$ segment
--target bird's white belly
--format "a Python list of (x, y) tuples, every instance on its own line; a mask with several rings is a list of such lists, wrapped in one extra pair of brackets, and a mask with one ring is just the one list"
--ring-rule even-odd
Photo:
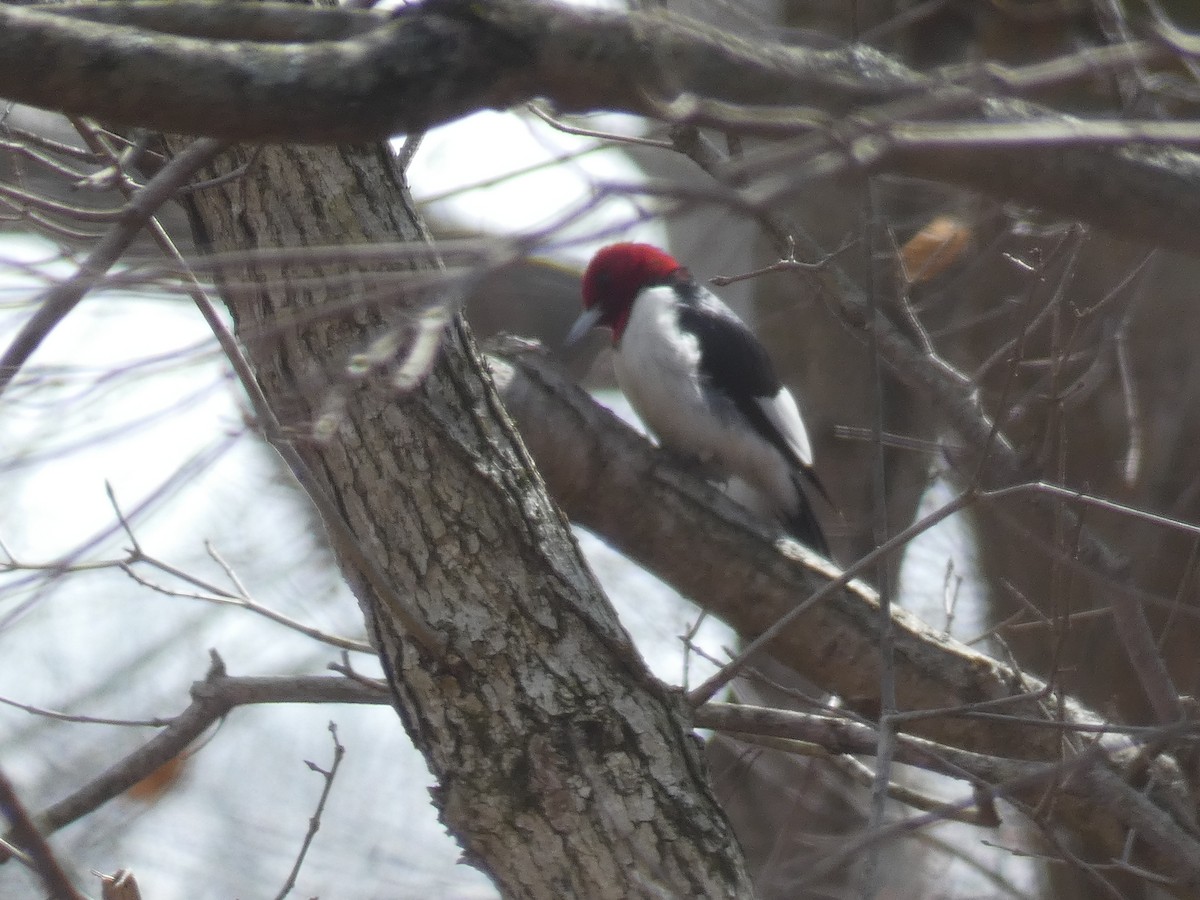
[(618, 354), (614, 362), (618, 383), (631, 405), (662, 445), (679, 453), (698, 455), (715, 441), (709, 420), (712, 416), (698, 383), (685, 371), (681, 371), (665, 359), (656, 359), (654, 368), (647, 368), (643, 359), (632, 365), (625, 354)]
[(619, 386), (634, 409), (663, 446), (679, 453), (698, 457), (711, 456), (718, 437), (702, 387), (697, 377), (700, 353), (694, 337), (680, 333), (675, 323), (673, 311), (665, 305), (653, 302), (654, 297), (641, 297), (635, 305), (613, 362)]
[(644, 304), (638, 300), (613, 361), (618, 383), (631, 405), (662, 446), (674, 452), (716, 466), (725, 476), (737, 476), (766, 496), (764, 506), (777, 514), (793, 512), (798, 499), (789, 466), (782, 454), (750, 428), (730, 400), (713, 396), (698, 378), (699, 350), (694, 338), (678, 331), (672, 311), (657, 304)]

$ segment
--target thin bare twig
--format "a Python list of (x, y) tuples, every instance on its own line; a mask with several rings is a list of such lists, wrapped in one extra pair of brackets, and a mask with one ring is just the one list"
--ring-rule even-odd
[(126, 213), (126, 208), (119, 208), (103, 210), (91, 209), (84, 206), (65, 204), (0, 182), (0, 201), (14, 209), (26, 212), (33, 210), (65, 217), (76, 221), (95, 223), (112, 223), (121, 221)]
[(7, 840), (0, 838), (0, 859), (7, 858), (6, 855), (12, 857), (32, 871), (37, 872), (36, 867), (31, 856), (22, 849)]
[[(867, 830), (842, 842), (836, 850), (812, 866), (798, 885), (798, 889), (817, 883), (830, 872), (845, 864), (847, 860), (858, 858), (872, 845), (886, 842), (900, 835), (916, 832), (945, 819), (944, 812), (940, 811), (915, 816), (874, 829)], [(1023, 772), (990, 788), (991, 792), (997, 796), (1010, 796), (1033, 789), (1040, 785), (1050, 783), (1060, 789), (1073, 773), (1104, 767), (1095, 765), (1101, 755), (1094, 747), (1092, 751), (1063, 762), (1028, 768)], [(959, 801), (953, 801), (945, 805), (965, 809), (980, 802), (976, 794)], [(1198, 867), (1189, 861), (1189, 869), (1195, 871)]]
[(169, 724), (173, 720), (160, 718), (142, 719), (120, 719), (71, 714), (20, 702), (8, 697), (0, 696), (0, 704), (12, 707), (37, 716), (59, 721), (81, 724), (96, 724), (126, 727), (162, 727)]
[(110, 481), (106, 479), (104, 483), (106, 494), (122, 529), (131, 542), (131, 555), (139, 557), (143, 555), (141, 546), (130, 524), (124, 515), (116, 499), (114, 490)]
[(69, 180), (78, 180), (85, 177), (83, 172), (78, 169), (64, 163), (48, 153), (42, 152), (35, 149), (26, 142), (13, 140), (0, 140), (0, 151), (23, 158), (39, 165), (46, 170), (62, 178)]
[(670, 150), (674, 148), (674, 144), (670, 141), (646, 138), (590, 129), (568, 125), (541, 108), (537, 103), (530, 103), (525, 107), (538, 118), (560, 132), (572, 135), (593, 138), (601, 141), (620, 144), (625, 144)]
[[(854, 757), (832, 753), (819, 745), (796, 739), (776, 737), (723, 729), (721, 733), (732, 740), (790, 754), (821, 759), (838, 769), (855, 782), (869, 788), (875, 780), (875, 772)], [(951, 805), (895, 782), (889, 782), (887, 789), (888, 797), (913, 808), (923, 811), (940, 811), (947, 819), (977, 826), (994, 827), (1000, 823), (993, 815), (980, 810), (965, 809)]]
[(682, 660), (681, 687), (686, 693), (690, 679), (691, 653), (696, 650), (705, 658), (711, 658), (694, 647), (694, 640), (700, 629), (707, 618), (708, 614), (707, 610), (701, 610), (700, 614), (680, 639), (684, 650)]
[(363, 675), (353, 668), (348, 652), (343, 651), (341, 663), (329, 663), (327, 668), (340, 674), (376, 692), (387, 693), (390, 689), (386, 680), (373, 678)]
[(325, 782), (313, 815), (309, 821), (309, 826), (292, 868), (280, 892), (276, 895), (275, 900), (283, 900), (293, 889), (304, 860), (320, 826), (321, 818), (339, 768), (345, 753), (345, 747), (339, 742), (336, 724), (331, 721), (328, 726), (334, 746), (332, 761), (328, 770), (322, 768), (310, 761), (305, 762), (309, 769), (321, 775)]
[(237, 706), (268, 703), (347, 703), (384, 706), (390, 702), (390, 694), (346, 678), (322, 677), (231, 677), (226, 674), (223, 661), (211, 650), (212, 664), (206, 678), (192, 685), (192, 703), (148, 742), (112, 765), (104, 772), (64, 799), (52, 805), (34, 817), (40, 831), (49, 834), (86, 815), (127, 790), (182, 752), (209, 728)]
[[(891, 569), (887, 558), (881, 555), (875, 562), (874, 574), (879, 602), (878, 615), (879, 691), (880, 715), (877, 738), (876, 767), (870, 795), (870, 827), (877, 828), (884, 824), (891, 784), (897, 733), (892, 717), (896, 711), (895, 639), (893, 630)], [(886, 544), (889, 537), (888, 486), (883, 444), (884, 386), (883, 359), (879, 351), (877, 331), (873, 328), (867, 332), (870, 388), (871, 442), (871, 515), (873, 542), (877, 547)], [(867, 238), (864, 244), (864, 256), (870, 280), (867, 296), (869, 315), (876, 320), (882, 318), (880, 307), (882, 293), (889, 280), (880, 268), (881, 255), (876, 247), (882, 227), (877, 214), (879, 206), (873, 183), (869, 181), (863, 187), (863, 209)], [(869, 847), (861, 873), (863, 900), (873, 900), (881, 890), (880, 869), (880, 846)]]
[[(737, 657), (687, 695), (687, 700), (694, 708), (708, 701), (746, 666), (754, 654), (761, 650), (812, 606), (830, 596), (849, 583), (862, 572), (870, 570), (876, 562), (906, 545), (912, 539), (975, 501), (979, 495), (977, 491), (966, 491), (939, 509), (900, 532), (852, 564), (815, 593), (779, 619), (769, 628), (748, 644)], [(800, 547), (798, 552), (809, 553), (806, 549)]]
[(163, 167), (129, 203), (118, 220), (106, 233), (72, 277), (55, 285), (42, 295), (38, 309), (24, 325), (0, 358), (0, 396), (4, 392), (24, 364), (51, 331), (69, 314), (92, 287), (117, 261), (162, 205), (169, 200), (183, 183), (224, 149), (226, 143), (203, 137), (197, 140)]
[(395, 164), (402, 173), (407, 173), (413, 159), (420, 148), (426, 133), (423, 129), (407, 135), (395, 158)]
[[(335, 635), (309, 625), (254, 600), (231, 567), (208, 541), (204, 544), (211, 558), (220, 566), (235, 588), (233, 593), (155, 557), (144, 550), (127, 518), (122, 511), (111, 486), (106, 481), (106, 492), (122, 530), (133, 545), (125, 558), (69, 564), (61, 562), (45, 563), (20, 562), (9, 555), (9, 562), (0, 561), (0, 572), (27, 570), (52, 572), (58, 577), (73, 572), (93, 571), (116, 568), (122, 571), (137, 584), (167, 596), (241, 608), (322, 643), (342, 649), (374, 655), (375, 651), (367, 642)], [(177, 590), (147, 579), (136, 571), (137, 564), (143, 564), (199, 589), (202, 593)], [(0, 698), (0, 701), (54, 718), (65, 718), (63, 714), (40, 710)], [(118, 721), (113, 724), (131, 724)]]
[[(238, 439), (238, 434), (219, 435), (211, 444), (194, 454), (163, 482), (141, 501), (127, 517), (131, 521), (147, 511), (181, 485), (218, 460)], [(77, 567), (88, 568), (88, 564), (80, 564), (75, 562), (121, 530), (119, 524), (103, 528), (53, 562), (41, 565), (24, 565), (25, 568), (47, 572), (51, 577), (43, 580), (47, 586)], [(41, 599), (42, 593), (35, 593), (0, 617), (0, 629), (18, 618)], [(33, 577), (11, 581), (3, 587), (5, 591), (13, 592), (25, 586)], [(118, 566), (119, 562), (108, 561), (91, 565), (91, 569)], [(12, 568), (11, 564), (0, 564), (0, 568)]]
[(102, 886), (102, 900), (142, 900), (140, 890), (134, 874), (126, 869), (119, 869), (114, 873), (110, 875), (93, 870), (93, 874), (100, 878)]
[(847, 238), (841, 245), (818, 260), (811, 262), (798, 261), (794, 256), (794, 244), (789, 238), (789, 252), (787, 256), (771, 264), (749, 272), (732, 276), (714, 276), (709, 279), (709, 283), (719, 287), (759, 277), (766, 274), (799, 270), (814, 271), (822, 269), (843, 253), (855, 245), (856, 241)]

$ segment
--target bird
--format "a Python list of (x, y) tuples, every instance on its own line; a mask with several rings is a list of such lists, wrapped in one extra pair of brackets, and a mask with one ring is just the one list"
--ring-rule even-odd
[(661, 446), (675, 454), (701, 462), (727, 478), (726, 492), (745, 506), (778, 522), (791, 536), (827, 558), (830, 551), (823, 531), (810, 503), (808, 491), (830, 499), (814, 470), (811, 444), (794, 397), (780, 381), (768, 353), (751, 329), (722, 301), (667, 252), (651, 244), (625, 242), (608, 245), (595, 252), (581, 279), (582, 311), (565, 339), (572, 344), (595, 326), (611, 330), (616, 378), (628, 401)]

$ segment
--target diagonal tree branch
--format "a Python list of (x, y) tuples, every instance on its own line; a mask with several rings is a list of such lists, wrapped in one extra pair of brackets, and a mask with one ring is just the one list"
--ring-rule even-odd
[[(593, 401), (586, 393), (535, 359), (504, 360), (488, 358), (502, 396), (555, 499), (573, 519), (599, 535), (747, 637), (755, 637), (841, 573), (834, 566), (789, 542), (776, 546), (747, 514), (715, 488), (678, 469), (671, 460)], [(808, 611), (770, 645), (770, 652), (785, 664), (869, 713), (878, 710), (878, 600), (868, 584), (856, 580)], [(1044, 684), (941, 635), (900, 609), (895, 614), (900, 709), (937, 710), (997, 698), (1024, 697), (1005, 712), (1045, 720), (1039, 698)], [(953, 746), (1015, 758), (1056, 759), (1061, 748), (1057, 728), (1031, 733), (999, 722), (962, 719), (947, 714), (912, 723), (907, 730)], [(1068, 722), (1099, 724), (1099, 717), (1067, 699), (1063, 712)], [(675, 552), (682, 535), (687, 534), (689, 554)]]
[[(677, 466), (538, 359), (525, 356), (515, 360), (490, 359), (495, 381), (553, 495), (569, 515), (749, 638), (754, 638), (840, 573), (788, 541), (774, 547), (734, 503)], [(1126, 829), (1148, 829), (1157, 836), (1148, 865), (1200, 887), (1200, 866), (1180, 865), (1182, 847), (1195, 848), (1197, 830), (1187, 790), (1175, 762), (1158, 753), (1145, 760), (1128, 737), (1116, 732), (1104, 736), (1105, 720), (1071, 697), (1061, 695), (1039, 679), (979, 653), (937, 632), (901, 609), (893, 609), (891, 621), (895, 646), (897, 708), (903, 712), (893, 720), (900, 731), (973, 753), (1056, 765), (1063, 762), (1064, 732), (1101, 733), (1093, 747), (1108, 756), (1103, 766), (1088, 766), (1085, 784), (1096, 778), (1098, 787), (1059, 797), (1049, 814), (1054, 823), (1097, 839), (1116, 859), (1123, 854)], [(866, 584), (854, 580), (808, 610), (769, 646), (773, 656), (870, 717), (879, 710), (878, 599)], [(1147, 797), (1108, 768), (1130, 766), (1129, 780), (1152, 785)], [(1131, 772), (1148, 762), (1158, 770), (1145, 780)], [(691, 552), (675, 552), (684, 533)], [(1123, 825), (1114, 829), (1114, 810)]]

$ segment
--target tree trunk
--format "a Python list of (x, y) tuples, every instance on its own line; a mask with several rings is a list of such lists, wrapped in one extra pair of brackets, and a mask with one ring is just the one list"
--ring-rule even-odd
[[(751, 892), (740, 851), (709, 788), (699, 751), (675, 697), (648, 673), (594, 581), (485, 374), (466, 327), (457, 317), (446, 330), (439, 360), (423, 385), (403, 397), (381, 377), (354, 381), (345, 375), (347, 361), (389, 328), (406, 325), (413, 307), (402, 283), (408, 266), (355, 267), (295, 263), (243, 266), (222, 271), (222, 292), (268, 400), (306, 462), (309, 491), (324, 491), (340, 509), (356, 548), (337, 547), (384, 663), (402, 721), (439, 781), (433, 800), (471, 862), (489, 874), (508, 897), (748, 896)], [(251, 162), (245, 176), (191, 195), (188, 204), (199, 244), (213, 252), (427, 239), (386, 148), (309, 149), (284, 147), (226, 154), (211, 175)], [(445, 650), (424, 645), (403, 626), (404, 603), (445, 642)], [(339, 397), (332, 435), (318, 442), (311, 426)], [(363, 566), (382, 574), (387, 590)]]

